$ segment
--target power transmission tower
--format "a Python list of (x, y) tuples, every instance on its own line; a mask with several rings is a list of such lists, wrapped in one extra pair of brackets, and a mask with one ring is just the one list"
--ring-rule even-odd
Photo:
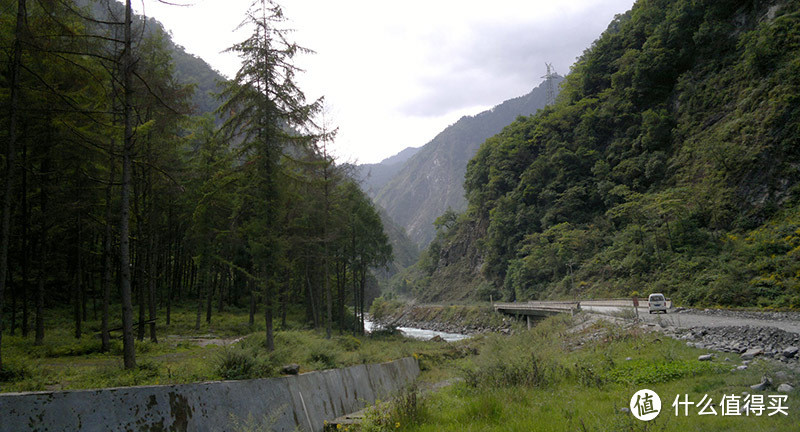
[(546, 95), (546, 107), (555, 103), (555, 93), (554, 78), (559, 76), (555, 71), (555, 70), (551, 63), (545, 63), (547, 70), (546, 75), (541, 77), (546, 79), (545, 83)]

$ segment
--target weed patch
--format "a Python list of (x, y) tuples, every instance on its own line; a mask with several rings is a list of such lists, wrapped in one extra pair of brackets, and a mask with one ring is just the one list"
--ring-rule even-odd
[(638, 385), (663, 383), (689, 376), (695, 376), (712, 373), (720, 373), (730, 369), (730, 365), (708, 362), (702, 362), (695, 360), (676, 360), (653, 363), (642, 360), (624, 362), (606, 374), (609, 381), (625, 384), (634, 384)]

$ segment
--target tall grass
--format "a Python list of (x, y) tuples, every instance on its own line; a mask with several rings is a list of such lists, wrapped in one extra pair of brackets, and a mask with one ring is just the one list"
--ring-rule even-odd
[[(783, 415), (769, 417), (703, 416), (675, 417), (670, 405), (677, 394), (688, 394), (692, 400), (699, 401), (705, 393), (714, 398), (719, 413), (719, 402), (723, 394), (740, 394), (750, 390), (749, 386), (760, 381), (762, 375), (774, 375), (778, 366), (765, 362), (751, 363), (749, 370), (732, 372), (735, 363), (718, 360), (700, 363), (696, 357), (704, 351), (688, 347), (682, 342), (636, 328), (626, 328), (600, 323), (580, 331), (571, 331), (570, 317), (556, 317), (545, 321), (535, 328), (509, 337), (490, 335), (481, 343), (479, 355), (464, 359), (460, 372), (465, 381), (423, 398), (419, 404), (420, 420), (401, 426), (402, 430), (419, 431), (644, 431), (722, 430), (761, 431), (793, 430), (800, 421), (800, 409), (792, 408), (788, 417)], [(662, 397), (662, 412), (654, 421), (642, 422), (620, 409), (628, 406), (631, 396), (642, 387), (654, 390)], [(796, 372), (783, 371), (793, 376), (790, 381), (800, 378)]]
[[(264, 346), (264, 322), (257, 323), (252, 329), (248, 325), (248, 311), (229, 307), (224, 313), (215, 313), (210, 324), (203, 321), (200, 330), (194, 330), (195, 318), (194, 305), (189, 304), (173, 308), (171, 325), (167, 327), (160, 318), (158, 322), (159, 343), (136, 341), (138, 369), (126, 371), (122, 368), (120, 340), (113, 338), (110, 352), (102, 354), (100, 342), (94, 333), (99, 331), (99, 322), (91, 321), (84, 325), (85, 333), (80, 339), (74, 339), (68, 311), (58, 315), (49, 310), (44, 345), (34, 346), (32, 338), (3, 335), (4, 370), (0, 374), (0, 392), (97, 388), (138, 385), (175, 384), (212, 380), (261, 378), (278, 376), (282, 366), (292, 363), (299, 364), (301, 372), (341, 367), (357, 364), (382, 362), (415, 355), (422, 359), (423, 367), (430, 368), (442, 364), (449, 358), (463, 357), (465, 343), (453, 345), (409, 340), (399, 335), (366, 336), (336, 335), (328, 341), (320, 331), (303, 328), (301, 311), (291, 311), (286, 328), (276, 324), (275, 350), (269, 353)], [(210, 345), (203, 347), (198, 345), (196, 338), (208, 339), (241, 340), (233, 345), (223, 346)]]

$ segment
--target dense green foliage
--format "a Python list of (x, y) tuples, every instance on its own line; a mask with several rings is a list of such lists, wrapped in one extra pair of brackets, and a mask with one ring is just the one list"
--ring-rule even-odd
[[(117, 326), (122, 236), (130, 240), (133, 300), (138, 309), (138, 338), (157, 341), (157, 330), (171, 323), (171, 305), (178, 300), (196, 304), (195, 328), (212, 321), (213, 312), (249, 304), (251, 327), (257, 309), (263, 310), (269, 340), (273, 309), (282, 323), (290, 306), (302, 307), (307, 324), (318, 327), (328, 324), (359, 333), (363, 327), (350, 317), (374, 298), (371, 269), (383, 266), (392, 256), (379, 216), (367, 197), (324, 150), (335, 134), (314, 124), (321, 101), (306, 102), (294, 79), (293, 55), (304, 50), (289, 42), (280, 7), (271, 2), (257, 2), (249, 15), (253, 36), (231, 48), (243, 58), (243, 68), (232, 81), (220, 84), (224, 90), (218, 102), (207, 99), (210, 82), (218, 75), (199, 62), (178, 54), (159, 22), (137, 18), (133, 21), (133, 77), (130, 87), (133, 123), (129, 235), (120, 234), (123, 207), (120, 189), (125, 84), (121, 78), (122, 18), (125, 9), (115, 1), (27, 2), (22, 33), (14, 33), (18, 1), (0, 0), (0, 124), (9, 124), (11, 116), (20, 119), (15, 147), (7, 146), (11, 133), (0, 127), (2, 149), (13, 148), (17, 168), (16, 174), (2, 166), (2, 182), (11, 192), (7, 290), (0, 289), (0, 326), (11, 336), (20, 330), (27, 344), (44, 344), (47, 312), (71, 305), (75, 338), (80, 341), (87, 329), (105, 334)], [(20, 110), (10, 104), (12, 81), (8, 73), (17, 39), (21, 41)], [(91, 307), (106, 318), (99, 324), (88, 318)], [(337, 306), (325, 314), (325, 299)], [(222, 105), (218, 113), (201, 110)], [(106, 337), (101, 350), (112, 350)], [(206, 92), (200, 99), (193, 98), (197, 91)]]
[(389, 264), (387, 270), (380, 275), (389, 278), (401, 270), (412, 265), (418, 260), (420, 252), (418, 246), (407, 235), (405, 229), (397, 224), (382, 208), (378, 207), (378, 211), (390, 244), (392, 248), (394, 260)]
[[(471, 249), (479, 251), (482, 276), (493, 288), (471, 293), (475, 297), (493, 293), (509, 300), (630, 295), (631, 291), (662, 292), (682, 303), (800, 307), (800, 204), (798, 190), (800, 149), (800, 6), (795, 2), (781, 2), (771, 7), (763, 2), (727, 2), (675, 0), (643, 0), (613, 21), (606, 32), (582, 55), (563, 84), (557, 104), (532, 117), (520, 119), (485, 142), (467, 168), (465, 184), (469, 205), (467, 213), (426, 251), (427, 277), (437, 277), (458, 243), (469, 233)], [(437, 291), (437, 286), (420, 284), (418, 292)], [(462, 263), (462, 271), (477, 273)]]

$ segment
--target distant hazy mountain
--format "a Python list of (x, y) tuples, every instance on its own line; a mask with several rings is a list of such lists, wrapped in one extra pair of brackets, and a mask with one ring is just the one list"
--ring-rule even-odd
[(405, 162), (420, 150), (420, 148), (408, 147), (395, 155), (387, 158), (378, 163), (355, 165), (356, 177), (360, 182), (362, 188), (373, 200), (377, 194), (402, 168)]
[(389, 264), (387, 269), (383, 273), (387, 279), (403, 269), (413, 264), (418, 260), (420, 251), (418, 246), (408, 238), (404, 228), (392, 220), (384, 210), (378, 206), (376, 206), (384, 227), (384, 231), (387, 235), (393, 251), (394, 261)]
[[(159, 29), (166, 37), (166, 41), (170, 49), (175, 70), (174, 75), (181, 84), (192, 84), (196, 85), (192, 100), (196, 114), (214, 113), (221, 103), (214, 95), (222, 89), (217, 85), (226, 79), (202, 59), (185, 51), (185, 48), (175, 43), (161, 22), (152, 17), (146, 17), (145, 35), (149, 35)], [(125, 12), (124, 5), (118, 1), (102, 1), (78, 0), (74, 3), (81, 8), (89, 8), (93, 17), (106, 21), (122, 21)], [(141, 24), (143, 17), (135, 14), (134, 21), (134, 26), (141, 30)], [(105, 31), (105, 26), (104, 28), (100, 32)]]
[[(544, 83), (523, 96), (506, 101), (488, 110), (474, 116), (465, 116), (444, 130), (424, 146), (418, 149), (408, 149), (378, 164), (360, 166), (361, 172), (372, 172), (372, 177), (362, 183), (362, 187), (393, 220), (405, 228), (411, 240), (424, 247), (432, 240), (435, 234), (432, 222), (449, 208), (460, 211), (466, 208), (463, 185), (467, 162), (473, 157), (481, 144), (488, 138), (495, 135), (518, 117), (533, 114), (546, 104), (546, 92)], [(400, 160), (407, 158), (404, 164), (397, 163), (382, 165), (388, 160)], [(562, 81), (560, 77), (553, 83), (557, 86)]]

